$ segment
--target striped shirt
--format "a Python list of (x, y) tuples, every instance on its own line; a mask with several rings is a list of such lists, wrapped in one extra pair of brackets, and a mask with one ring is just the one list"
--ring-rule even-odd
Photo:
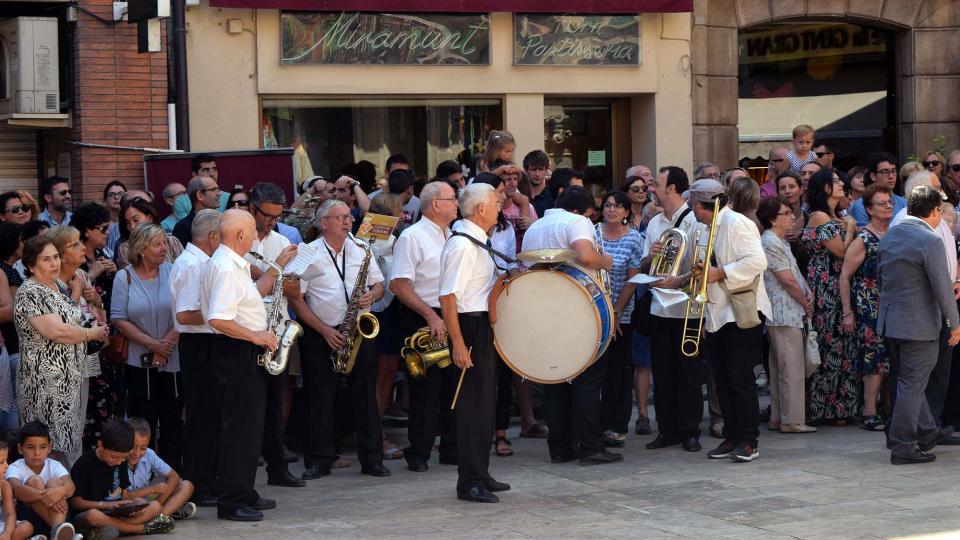
[[(612, 269), (609, 273), (612, 291), (612, 301), (615, 306), (618, 298), (626, 283), (628, 269), (635, 269), (639, 270), (643, 252), (643, 240), (638, 232), (631, 228), (627, 234), (616, 240), (611, 240), (604, 237), (603, 242), (604, 253), (613, 258)], [(620, 319), (620, 323), (630, 323), (634, 302), (628, 302)]]

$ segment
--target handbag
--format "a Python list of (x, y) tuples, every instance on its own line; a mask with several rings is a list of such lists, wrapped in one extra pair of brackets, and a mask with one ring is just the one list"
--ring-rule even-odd
[(720, 286), (729, 299), (734, 312), (735, 320), (739, 329), (749, 329), (762, 324), (758, 313), (756, 297), (760, 277), (758, 274), (751, 283), (743, 287), (736, 289), (729, 289), (725, 283), (721, 281)]
[[(100, 351), (100, 355), (103, 362), (109, 365), (116, 366), (122, 365), (126, 363), (128, 352), (128, 338), (116, 329), (113, 329), (108, 341)], [(128, 270), (124, 269), (128, 286), (131, 284), (131, 278)]]
[(804, 339), (804, 354), (805, 376), (809, 377), (821, 366), (821, 359), (819, 351), (818, 336), (818, 332), (812, 328), (810, 320), (805, 317), (805, 331), (806, 335)]

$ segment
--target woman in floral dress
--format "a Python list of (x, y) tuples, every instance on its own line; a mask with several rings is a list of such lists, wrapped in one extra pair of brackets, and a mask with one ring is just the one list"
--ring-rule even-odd
[(893, 213), (892, 194), (888, 188), (874, 184), (866, 189), (863, 196), (865, 208), (871, 220), (860, 232), (847, 251), (840, 279), (840, 293), (843, 304), (842, 327), (844, 333), (854, 336), (851, 350), (863, 380), (863, 427), (872, 431), (884, 430), (885, 425), (877, 414), (877, 400), (884, 377), (889, 371), (888, 355), (883, 341), (876, 332), (879, 304), (880, 286), (877, 251), (881, 239), (885, 234)]
[(807, 281), (814, 293), (814, 311), (812, 325), (819, 335), (819, 350), (822, 364), (809, 379), (807, 420), (814, 423), (826, 421), (841, 423), (857, 415), (860, 404), (859, 378), (855, 359), (850, 356), (850, 336), (841, 332), (842, 305), (838, 286), (845, 252), (856, 236), (856, 223), (851, 219), (838, 220), (834, 213), (837, 203), (844, 196), (842, 180), (833, 169), (823, 169), (811, 177), (807, 191), (807, 199), (811, 212), (809, 220), (802, 232), (801, 241), (810, 256), (807, 272)]

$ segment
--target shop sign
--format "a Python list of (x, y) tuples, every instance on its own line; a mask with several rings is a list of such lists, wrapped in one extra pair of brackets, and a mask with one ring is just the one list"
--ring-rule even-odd
[(424, 14), (337, 12), (282, 12), (281, 17), (281, 64), (371, 64), (394, 65), (489, 65), (489, 14)]
[(786, 27), (768, 31), (740, 33), (738, 37), (741, 64), (768, 63), (852, 54), (878, 53), (887, 50), (883, 31), (850, 24), (825, 24), (823, 25), (805, 25), (792, 29)]
[(517, 13), (514, 19), (514, 64), (519, 65), (580, 65), (603, 66), (636, 66), (640, 64), (640, 15), (602, 15)]

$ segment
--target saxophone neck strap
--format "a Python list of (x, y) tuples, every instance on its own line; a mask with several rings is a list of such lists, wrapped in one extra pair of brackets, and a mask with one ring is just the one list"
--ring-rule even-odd
[(495, 267), (502, 272), (507, 272), (507, 268), (502, 268), (498, 263), (497, 265), (496, 257), (500, 257), (501, 259), (509, 264), (514, 264), (518, 262), (518, 260), (500, 252), (492, 248), (492, 246), (482, 242), (471, 236), (457, 231), (452, 231), (450, 236), (460, 236), (467, 239), (482, 249), (488, 252), (493, 260)]
[(342, 258), (341, 256), (342, 264), (342, 268), (337, 262), (336, 255), (324, 239), (324, 246), (331, 259), (336, 271), (342, 282), (345, 299), (348, 308), (350, 304), (350, 295), (348, 294), (346, 282), (346, 256), (347, 246), (345, 242), (341, 248)]

